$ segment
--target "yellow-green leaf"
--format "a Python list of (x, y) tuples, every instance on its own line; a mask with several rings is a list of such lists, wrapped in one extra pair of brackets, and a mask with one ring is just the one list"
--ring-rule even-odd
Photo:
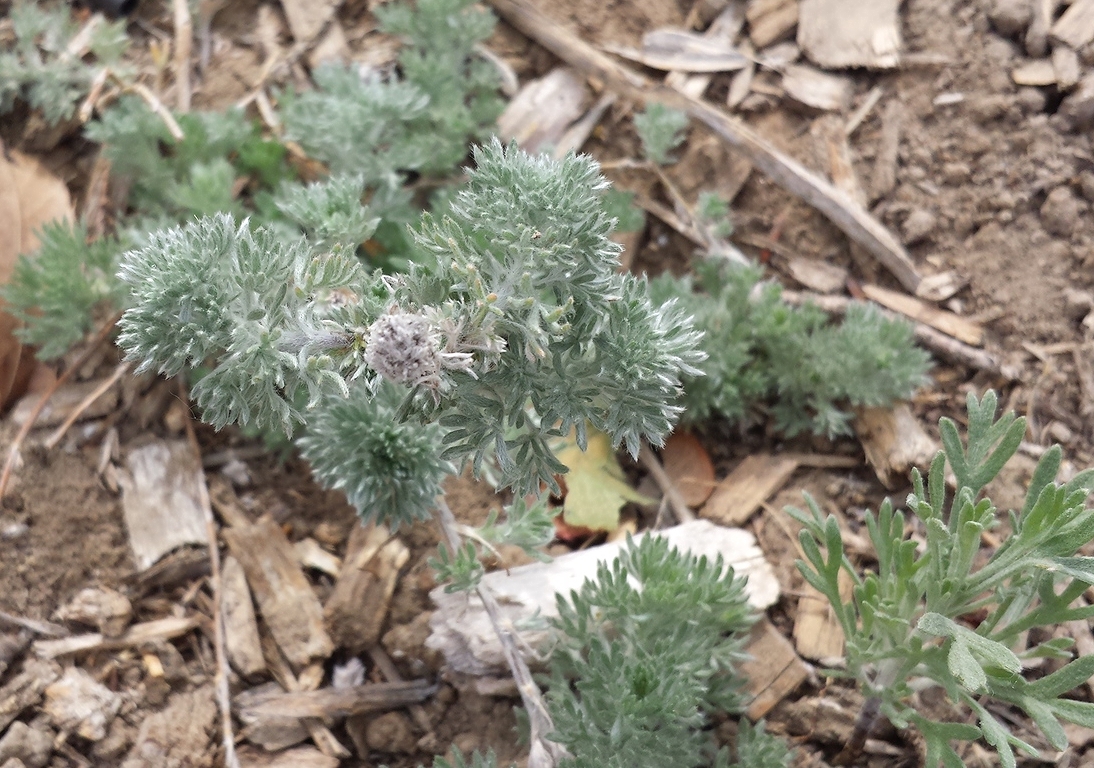
[(608, 531), (615, 530), (619, 525), (621, 508), (628, 502), (651, 505), (655, 501), (640, 494), (627, 483), (608, 436), (590, 427), (587, 431), (587, 451), (580, 450), (573, 434), (555, 447), (555, 455), (570, 470), (563, 478), (566, 488), (562, 519), (570, 525)]

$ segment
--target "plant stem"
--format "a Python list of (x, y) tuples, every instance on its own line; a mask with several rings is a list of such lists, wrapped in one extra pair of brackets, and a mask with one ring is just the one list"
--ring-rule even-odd
[[(531, 748), (528, 763), (529, 768), (553, 768), (566, 754), (559, 745), (547, 739), (547, 735), (554, 730), (554, 725), (540, 691), (524, 659), (519, 652), (511, 623), (504, 621), (496, 600), (488, 587), (480, 582), (476, 589), (493, 627), (498, 637), (529, 717)], [(437, 497), (437, 519), (452, 554), (459, 552), (461, 543), (458, 524), (444, 497)]]

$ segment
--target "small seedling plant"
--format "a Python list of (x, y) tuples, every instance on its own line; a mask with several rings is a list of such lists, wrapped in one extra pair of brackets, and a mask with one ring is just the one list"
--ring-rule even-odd
[[(1065, 483), (1056, 482), (1062, 455), (1058, 445), (1045, 452), (1035, 469), (1023, 507), (1001, 515), (983, 491), (1020, 447), (1026, 422), (1010, 413), (996, 418), (997, 397), (990, 391), (981, 399), (968, 395), (968, 442), (962, 443), (956, 423), (944, 417), (940, 422), (943, 450), (935, 457), (926, 480), (915, 469), (907, 517), (888, 501), (865, 517), (866, 530), (877, 555), (876, 569), (862, 576), (849, 558), (836, 518), (823, 516), (815, 502), (808, 500), (809, 511), (789, 510), (805, 526), (799, 537), (805, 558), (798, 566), (805, 579), (827, 598), (846, 637), (845, 667), (832, 673), (856, 680), (867, 698), (848, 751), (852, 758), (881, 714), (899, 727), (915, 726), (925, 738), (927, 767), (964, 765), (952, 742), (983, 739), (996, 750), (1004, 768), (1016, 766), (1015, 749), (1037, 756), (1035, 747), (1013, 734), (1001, 712), (1010, 707), (1026, 713), (1053, 749), (1062, 750), (1069, 744), (1061, 720), (1094, 728), (1094, 704), (1067, 696), (1094, 675), (1094, 655), (1071, 659), (1071, 638), (1055, 637), (1027, 646), (1028, 632), (1094, 616), (1094, 609), (1079, 600), (1094, 581), (1094, 558), (1079, 554), (1094, 538), (1094, 512), (1085, 506), (1094, 483), (1094, 470), (1084, 471)], [(938, 721), (916, 708), (917, 692), (931, 686), (942, 689), (952, 704), (971, 713), (973, 721)], [(1063, 665), (1050, 674), (1034, 679), (1026, 664), (1041, 657)], [(1002, 542), (983, 558), (982, 535), (993, 530)], [(854, 580), (851, 600), (840, 597), (840, 572)], [(947, 469), (953, 475), (955, 491), (947, 489)]]

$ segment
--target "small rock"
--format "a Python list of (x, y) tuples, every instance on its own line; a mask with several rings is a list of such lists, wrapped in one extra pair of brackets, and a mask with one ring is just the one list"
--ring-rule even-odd
[(918, 209), (911, 212), (903, 225), (904, 243), (910, 245), (920, 242), (928, 238), (936, 228), (938, 222), (935, 214), (925, 209)]
[(481, 739), (478, 733), (471, 732), (467, 732), (456, 735), (451, 745), (465, 755), (470, 754), (481, 747)]
[(107, 727), (114, 718), (121, 705), (121, 697), (95, 680), (83, 669), (74, 667), (68, 669), (61, 678), (45, 689), (46, 698), (43, 709), (59, 730), (74, 732), (90, 741), (99, 741), (105, 737)]
[(1085, 75), (1080, 81), (1076, 89), (1066, 97), (1060, 105), (1058, 113), (1068, 124), (1074, 130), (1084, 129), (1094, 124), (1094, 71)]
[(12, 758), (1, 764), (0, 763), (0, 768), (27, 768), (23, 762), (17, 758)]
[(1049, 233), (1062, 238), (1070, 238), (1078, 225), (1085, 206), (1072, 192), (1068, 186), (1062, 186), (1053, 190), (1048, 196), (1040, 211), (1041, 223)]
[(968, 179), (971, 174), (971, 169), (967, 164), (959, 162), (948, 162), (943, 165), (942, 172), (942, 178), (945, 183), (954, 186), (958, 186), (964, 184)]
[(414, 752), (416, 748), (416, 739), (413, 732), (413, 728), (408, 718), (400, 712), (388, 712), (370, 720), (365, 731), (365, 738), (370, 748), (375, 751), (393, 754), (408, 754)]
[(101, 587), (90, 587), (82, 590), (70, 601), (55, 612), (53, 618), (58, 621), (66, 622), (70, 621), (95, 627), (106, 637), (117, 637), (125, 631), (132, 616), (132, 605), (125, 596), (114, 590)]
[(20, 721), (15, 721), (0, 740), (0, 765), (5, 765), (12, 760), (16, 760), (27, 768), (42, 768), (48, 763), (53, 751), (53, 734), (47, 730), (38, 730)]
[(1020, 87), (1015, 97), (1015, 102), (1022, 111), (1026, 114), (1036, 114), (1044, 111), (1047, 104), (1047, 97), (1042, 89), (1031, 87)]
[(1083, 171), (1079, 176), (1079, 180), (1080, 191), (1083, 197), (1088, 201), (1094, 202), (1094, 172), (1090, 171)]
[(1014, 37), (1025, 31), (1032, 19), (1032, 4), (1027, 0), (994, 0), (988, 14), (993, 26), (999, 34), (1009, 37)]

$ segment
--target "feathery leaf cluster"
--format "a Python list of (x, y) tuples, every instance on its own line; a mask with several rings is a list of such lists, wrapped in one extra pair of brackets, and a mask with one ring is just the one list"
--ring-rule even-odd
[(696, 318), (696, 325), (705, 333), (703, 347), (709, 357), (700, 366), (703, 376), (685, 376), (684, 419), (697, 424), (716, 414), (735, 421), (745, 418), (753, 408), (766, 407), (781, 430), (791, 435), (807, 430), (832, 436), (849, 432), (849, 407), (883, 405), (908, 396), (925, 381), (929, 360), (927, 353), (915, 346), (911, 325), (890, 319), (865, 305), (851, 305), (841, 324), (833, 323), (827, 314), (813, 306), (794, 308), (782, 301), (778, 284), (761, 282), (761, 270), (708, 261), (696, 266), (697, 279), (662, 276), (650, 283), (654, 301), (675, 299)]
[[(98, 70), (67, 49), (78, 32), (67, 3), (49, 7), (41, 3), (18, 1), (11, 10), (10, 16), (15, 40), (0, 55), (0, 115), (10, 111), (16, 99), (25, 100), (31, 107), (40, 111), (47, 122), (54, 124), (72, 117), (80, 100), (86, 96)], [(94, 26), (87, 44), (90, 53), (100, 66), (116, 66), (128, 44), (124, 22), (103, 22)]]
[(91, 328), (94, 318), (125, 304), (128, 295), (114, 275), (122, 248), (119, 242), (111, 238), (104, 238), (88, 243), (84, 227), (55, 222), (44, 226), (39, 233), (40, 247), (34, 258), (22, 257), (17, 262), (11, 283), (1, 291), (8, 310), (21, 322), (17, 334), (22, 341), (39, 347), (38, 356), (45, 361), (61, 356), (80, 341)]
[(549, 438), (577, 429), (581, 445), (588, 422), (636, 454), (643, 436), (660, 445), (680, 413), (674, 404), (682, 373), (698, 374), (698, 334), (674, 303), (653, 307), (643, 280), (616, 273), (618, 246), (609, 239), (613, 222), (602, 210), (600, 192), (606, 184), (591, 159), (571, 156), (560, 162), (504, 148), (496, 141), (475, 151), (477, 166), (442, 220), (426, 215), (413, 235), (417, 245), (437, 259), (436, 271), (414, 270), (396, 282), (391, 301), (405, 311), (431, 311), (448, 353), (475, 352), (474, 366), (446, 373), (430, 398), (418, 398), (419, 407), (448, 428), (446, 456), (461, 460), (470, 457), (478, 469), (487, 455), (496, 457), (504, 484), (523, 494), (554, 483), (553, 476), (564, 471), (550, 449)]
[[(1023, 660), (1043, 657), (1070, 660), (1070, 639), (1055, 638), (1024, 648), (1026, 631), (1094, 617), (1094, 608), (1077, 601), (1094, 581), (1094, 557), (1078, 555), (1094, 540), (1094, 511), (1085, 506), (1094, 483), (1094, 470), (1083, 471), (1064, 484), (1054, 482), (1062, 461), (1058, 445), (1045, 453), (1035, 471), (1022, 509), (1007, 511), (1009, 531), (985, 563), (979, 557), (982, 533), (1000, 527), (996, 508), (981, 492), (1016, 452), (1025, 432), (1025, 420), (1008, 413), (996, 419), (997, 397), (990, 391), (980, 401), (970, 394), (967, 444), (963, 445), (955, 424), (947, 418), (940, 421), (944, 450), (933, 460), (927, 482), (915, 471), (908, 509), (925, 532), (925, 546), (908, 536), (905, 516), (887, 500), (876, 513), (866, 513), (866, 528), (877, 555), (877, 570), (860, 575), (845, 550), (839, 526), (833, 517), (825, 517), (809, 498), (810, 511), (788, 510), (805, 526), (800, 537), (805, 560), (798, 565), (805, 579), (829, 599), (847, 639), (846, 671), (836, 673), (857, 679), (876, 707), (900, 728), (913, 723), (927, 739), (926, 766), (956, 768), (963, 763), (949, 742), (982, 738), (997, 750), (1004, 768), (1016, 766), (1015, 748), (1037, 755), (1036, 749), (1013, 735), (986, 703), (989, 698), (1024, 710), (1055, 749), (1065, 749), (1068, 743), (1060, 720), (1094, 728), (1094, 704), (1063, 697), (1094, 674), (1094, 656), (1079, 657), (1038, 681), (1023, 676)], [(938, 721), (915, 710), (910, 697), (924, 679), (940, 687), (954, 704), (965, 706), (976, 716), (976, 724)], [(841, 570), (855, 582), (852, 599), (844, 601), (838, 585)], [(947, 499), (946, 465), (957, 479), (956, 493)]]
[(439, 426), (400, 421), (395, 417), (405, 394), (397, 385), (384, 382), (373, 392), (361, 381), (351, 386), (348, 398), (335, 392), (310, 413), (307, 432), (296, 441), (303, 455), (310, 463), (316, 477), (326, 486), (344, 492), (349, 502), (356, 507), (365, 523), (380, 520), (393, 527), (429, 518), (437, 496), (442, 493), (441, 483), (455, 468), (440, 457), (437, 448), (443, 431)]
[(475, 57), (473, 47), (491, 34), (495, 18), (468, 0), (423, 0), (412, 10), (404, 3), (376, 9), (382, 30), (404, 37), (406, 44), (399, 56), (402, 78), (384, 78), (378, 73), (362, 73), (346, 67), (327, 65), (314, 72), (317, 90), (283, 97), (283, 117), (287, 137), (299, 142), (311, 155), (341, 173), (361, 173), (369, 185), (392, 172), (447, 173), (466, 158), (469, 138), (482, 138), (500, 113), (502, 105), (496, 94), (497, 76), (488, 63)]
[(682, 144), (685, 138), (685, 130), (688, 125), (689, 119), (686, 113), (655, 102), (648, 105), (646, 109), (634, 117), (634, 124), (642, 144), (643, 154), (650, 160), (661, 165), (675, 162), (675, 158), (670, 156), (669, 152)]
[(736, 712), (743, 703), (735, 668), (744, 658), (742, 647), (755, 617), (747, 604), (743, 581), (718, 559), (713, 562), (671, 549), (665, 539), (650, 534), (637, 543), (631, 542), (610, 566), (601, 563), (595, 581), (589, 581), (568, 597), (558, 596), (559, 616), (553, 622), (559, 638), (551, 659), (552, 679), (547, 696), (556, 731), (550, 738), (563, 744), (574, 757), (564, 763), (569, 766), (626, 767), (697, 766), (714, 756), (709, 734), (702, 729), (711, 711)]

